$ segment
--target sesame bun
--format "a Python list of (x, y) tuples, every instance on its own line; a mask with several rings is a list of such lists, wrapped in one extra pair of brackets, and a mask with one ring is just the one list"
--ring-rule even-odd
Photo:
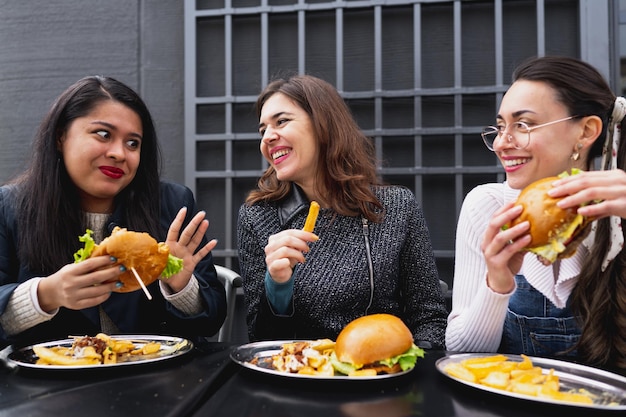
[(399, 355), (410, 349), (413, 343), (413, 337), (411, 332), (401, 319), (389, 314), (373, 314), (358, 318), (349, 323), (340, 333), (336, 340), (335, 353), (339, 361), (357, 365), (357, 366), (370, 364)]
[(134, 268), (146, 286), (158, 279), (167, 265), (169, 253), (169, 247), (163, 242), (158, 242), (147, 233), (130, 231), (124, 228), (116, 227), (110, 236), (104, 239), (91, 253), (91, 257), (106, 255), (113, 256), (128, 269), (118, 277), (124, 286), (113, 290), (121, 293), (134, 291), (141, 288), (130, 268)]

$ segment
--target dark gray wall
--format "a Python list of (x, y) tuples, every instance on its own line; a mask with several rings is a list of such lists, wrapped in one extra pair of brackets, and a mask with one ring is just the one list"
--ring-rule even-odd
[(183, 122), (184, 84), (184, 30), (184, 2), (180, 0), (27, 0), (0, 0), (0, 184), (22, 170), (29, 155), (32, 139), (40, 121), (55, 98), (68, 86), (83, 76), (97, 74), (115, 77), (137, 90), (150, 108), (156, 124), (164, 156), (164, 176), (182, 183), (184, 179), (184, 126)]

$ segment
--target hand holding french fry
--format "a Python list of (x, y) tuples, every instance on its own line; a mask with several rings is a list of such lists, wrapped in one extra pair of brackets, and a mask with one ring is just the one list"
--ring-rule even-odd
[(273, 280), (278, 283), (283, 283), (287, 281), (292, 277), (293, 269), (298, 263), (305, 263), (305, 255), (310, 249), (309, 244), (318, 240), (318, 236), (312, 233), (317, 219), (320, 207), (318, 203), (314, 201), (311, 203), (305, 224), (302, 230), (296, 229), (290, 229), (282, 231), (269, 237), (268, 243), (265, 247), (266, 263), (269, 273)]

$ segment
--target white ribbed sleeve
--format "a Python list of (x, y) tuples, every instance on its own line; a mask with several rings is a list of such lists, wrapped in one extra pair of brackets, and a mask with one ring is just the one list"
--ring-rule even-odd
[(486, 352), (495, 352), (499, 345), (510, 294), (499, 294), (490, 290), (486, 283), (486, 265), (480, 248), (484, 232), (493, 213), (504, 204), (503, 184), (486, 184), (473, 189), (466, 197), (462, 206), (456, 233), (455, 273), (453, 287), (453, 303), (446, 332), (446, 348), (451, 351)]

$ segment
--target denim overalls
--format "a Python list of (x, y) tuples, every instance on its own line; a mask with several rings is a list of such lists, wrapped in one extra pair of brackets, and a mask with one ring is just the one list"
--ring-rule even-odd
[(580, 335), (580, 329), (569, 307), (569, 302), (563, 310), (558, 308), (540, 292), (530, 285), (523, 275), (515, 275), (517, 289), (510, 299), (499, 351), (503, 353), (519, 354), (548, 357), (564, 356), (571, 357), (576, 356), (576, 350), (566, 351), (575, 345)]

